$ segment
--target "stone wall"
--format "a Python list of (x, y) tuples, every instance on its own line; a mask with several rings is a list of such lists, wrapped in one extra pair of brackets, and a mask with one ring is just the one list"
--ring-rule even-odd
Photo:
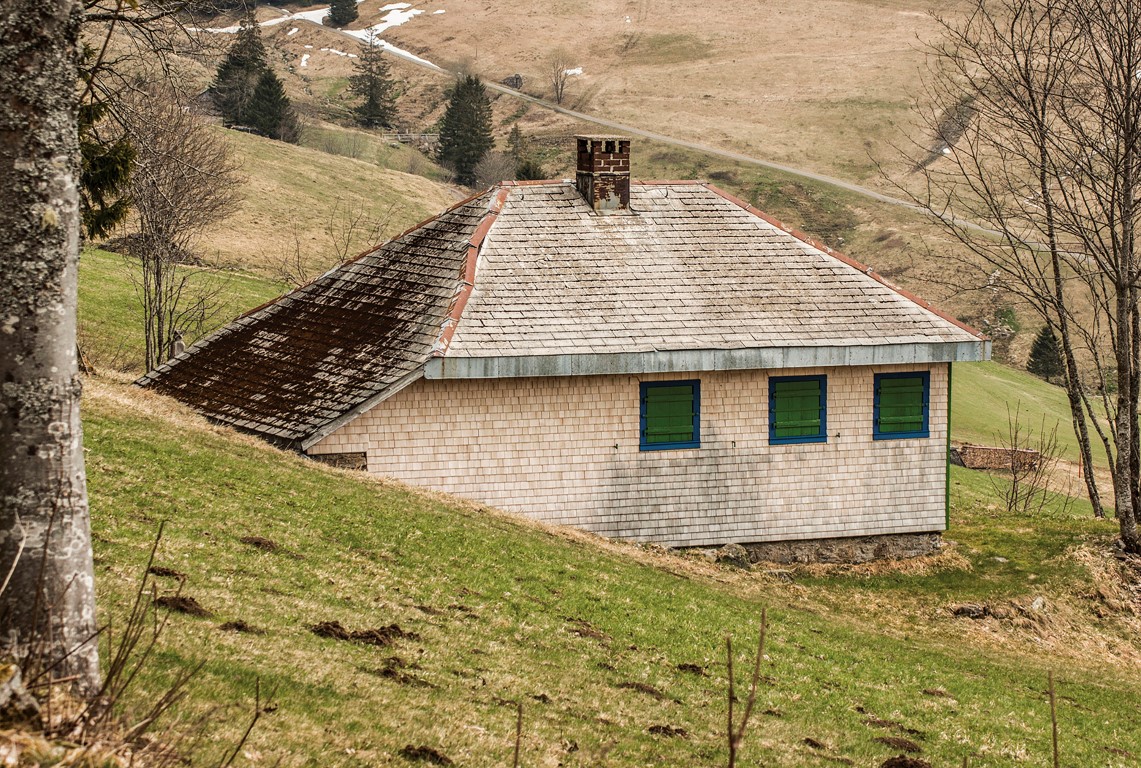
[[(367, 451), (369, 472), (455, 494), (552, 523), (573, 525), (610, 536), (679, 547), (942, 531), (945, 523), (947, 416), (947, 365), (931, 366), (930, 438), (872, 440), (874, 373), (915, 369), (901, 366), (609, 376), (417, 381), (312, 447), (310, 454)], [(639, 451), (639, 381), (701, 380), (701, 447), (674, 450)], [(768, 374), (777, 375), (827, 374), (827, 443), (768, 445)]]
[(972, 445), (964, 443), (958, 450), (962, 462), (965, 467), (976, 469), (1011, 470), (1013, 466), (1022, 469), (1032, 469), (1036, 467), (1041, 459), (1040, 453), (1034, 450)]
[(905, 559), (933, 553), (941, 547), (941, 536), (937, 533), (918, 533), (914, 534), (890, 534), (874, 536), (816, 539), (795, 541), (751, 543), (744, 546), (751, 562), (794, 563), (861, 563), (873, 561)]

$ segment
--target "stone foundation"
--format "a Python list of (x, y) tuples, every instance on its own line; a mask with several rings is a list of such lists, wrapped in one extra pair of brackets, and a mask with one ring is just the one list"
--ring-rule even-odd
[(899, 560), (925, 555), (938, 551), (941, 546), (941, 535), (937, 533), (920, 533), (916, 534), (893, 534), (873, 536), (833, 538), (743, 544), (751, 562), (796, 563), (862, 563), (879, 560)]
[(317, 461), (337, 468), (355, 470), (367, 471), (367, 452), (347, 452), (320, 454), (312, 455), (311, 458)]

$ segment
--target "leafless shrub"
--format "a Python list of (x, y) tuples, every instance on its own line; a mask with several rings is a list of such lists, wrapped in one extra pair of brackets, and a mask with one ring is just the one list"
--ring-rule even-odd
[(588, 87), (579, 90), (576, 97), (571, 105), (571, 109), (578, 111), (583, 111), (587, 109), (595, 97), (601, 90), (601, 83), (596, 82)]
[[(78, 699), (66, 692), (67, 678), (50, 679), (51, 668), (42, 665), (27, 678), (27, 688), (39, 695), (41, 716), (36, 731), (46, 743), (63, 743), (68, 757), (60, 765), (145, 765), (151, 768), (166, 768), (187, 763), (187, 756), (206, 740), (211, 714), (192, 721), (173, 722), (156, 732), (159, 721), (186, 695), (188, 683), (198, 674), (204, 662), (176, 673), (166, 690), (149, 699), (142, 711), (132, 709), (130, 690), (147, 666), (153, 664), (161, 637), (167, 629), (168, 614), (160, 617), (154, 607), (157, 594), (154, 559), (163, 534), (160, 524), (129, 611), (120, 631), (108, 623), (96, 633), (102, 640), (104, 658), (110, 659), (98, 689), (87, 699)], [(260, 683), (256, 691), (254, 711), (237, 746), (217, 763), (220, 768), (231, 765), (259, 718), (275, 708), (261, 698)]]
[(523, 706), (521, 702), (517, 702), (517, 713), (515, 739), (513, 761), (513, 768), (519, 768), (520, 752), (522, 738)]
[(135, 214), (129, 254), (138, 262), (132, 274), (143, 309), (146, 370), (151, 370), (168, 358), (175, 331), (202, 332), (219, 310), (218, 296), (224, 286), (220, 277), (196, 273), (180, 265), (205, 229), (228, 215), (238, 203), (239, 169), (218, 132), (194, 113), (172, 87), (152, 86), (121, 103), (124, 127), (138, 154), (129, 190)]
[(326, 153), (356, 159), (363, 157), (367, 149), (369, 143), (366, 136), (358, 132), (351, 131), (344, 132), (328, 133), (323, 136), (320, 142), (320, 149)]
[(570, 72), (573, 66), (573, 58), (566, 49), (560, 48), (552, 52), (548, 58), (546, 67), (553, 98), (556, 104), (562, 104), (564, 99), (568, 82), (571, 75)]
[(381, 244), (390, 232), (391, 226), (400, 210), (399, 204), (393, 203), (376, 215), (371, 214), (363, 202), (348, 201), (338, 198), (330, 210), (324, 226), (324, 239), (319, 247), (320, 253), (314, 253), (303, 247), (302, 233), (296, 224), (291, 225), (291, 242), (272, 260), (276, 265), (276, 277), (295, 288), (306, 284), (329, 269), (345, 263), (367, 248)]
[(767, 629), (767, 611), (762, 609), (759, 637), (753, 672), (745, 708), (739, 724), (735, 721), (734, 704), (736, 700), (734, 676), (732, 640), (726, 636), (728, 680), (728, 715), (727, 720), (728, 768), (735, 768), (738, 751), (748, 723), (754, 709), (762, 661), (764, 657), (764, 646)]
[(1022, 421), (1019, 401), (1012, 412), (1008, 407), (1008, 428), (1005, 435), (996, 434), (996, 439), (1002, 448), (1006, 463), (1002, 477), (1010, 482), (1002, 482), (997, 476), (992, 478), (992, 486), (997, 496), (1002, 499), (1007, 513), (1039, 514), (1048, 503), (1059, 500), (1066, 509), (1072, 501), (1068, 485), (1061, 491), (1053, 489), (1056, 473), (1061, 457), (1061, 449), (1057, 441), (1058, 423), (1047, 429), (1045, 415), (1036, 431), (1025, 426)]
[(481, 188), (489, 187), (505, 180), (513, 180), (515, 176), (515, 163), (510, 154), (497, 151), (492, 151), (485, 154), (476, 165), (474, 169), (476, 180), (476, 187)]
[(627, 53), (636, 47), (640, 41), (642, 36), (641, 30), (633, 29), (627, 29), (620, 35), (620, 53)]
[(1060, 768), (1060, 757), (1058, 735), (1058, 728), (1056, 698), (1053, 673), (1051, 669), (1048, 674), (1048, 695), (1050, 708), (1052, 731), (1052, 752), (1053, 768)]

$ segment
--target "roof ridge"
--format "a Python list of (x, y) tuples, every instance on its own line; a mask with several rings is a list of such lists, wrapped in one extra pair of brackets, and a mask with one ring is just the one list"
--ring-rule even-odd
[(452, 212), (472, 202), (492, 190), (488, 189), (471, 195), (393, 236), (370, 246), (353, 257), (329, 269), (305, 283), (260, 305), (238, 315), (234, 321), (251, 316), (289, 296), (304, 290), (316, 283), (334, 271), (356, 262), (389, 244), (398, 240)]
[(489, 203), (487, 212), (469, 238), (464, 264), (464, 272), (438, 336), (432, 347), (431, 357), (439, 357), (446, 353), (475, 284), (478, 256), (487, 235), (502, 209), (510, 192), (509, 186), (501, 185)]
[(795, 229), (709, 182), (700, 182), (703, 187), (795, 238), (873, 279), (907, 300), (984, 341), (990, 340), (984, 333), (957, 319), (935, 306), (929, 301), (891, 282), (868, 266), (823, 243), (818, 241)]

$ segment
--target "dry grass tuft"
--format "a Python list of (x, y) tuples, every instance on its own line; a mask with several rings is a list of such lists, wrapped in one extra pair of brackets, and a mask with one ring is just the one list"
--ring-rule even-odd
[(1096, 550), (1087, 545), (1074, 548), (1069, 554), (1070, 558), (1085, 568), (1089, 572), (1091, 592), (1083, 596), (1095, 603), (1095, 613), (1104, 618), (1108, 613), (1138, 616), (1141, 612), (1141, 562), (1119, 561), (1111, 553)]
[(81, 745), (45, 738), (43, 733), (13, 729), (0, 731), (0, 765), (13, 767), (50, 766), (54, 768), (118, 768), (132, 764), (122, 758), (112, 747), (99, 744)]

